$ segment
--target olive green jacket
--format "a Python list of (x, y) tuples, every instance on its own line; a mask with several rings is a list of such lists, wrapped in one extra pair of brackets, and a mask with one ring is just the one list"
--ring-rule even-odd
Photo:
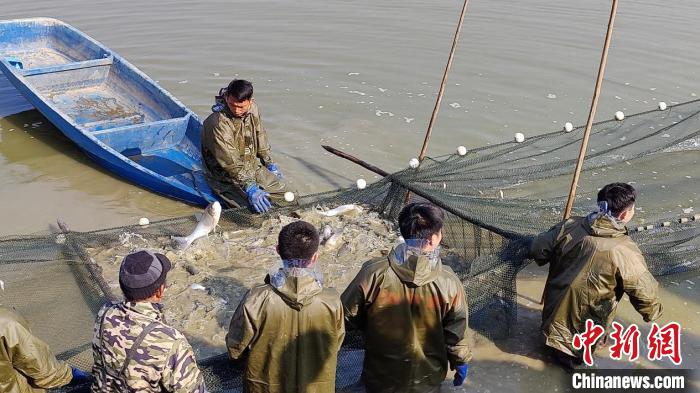
[(68, 384), (72, 379), (71, 367), (65, 363), (57, 360), (46, 343), (32, 335), (27, 321), (12, 310), (0, 306), (0, 392), (7, 393), (19, 393), (42, 392), (46, 389), (58, 387)]
[(231, 321), (226, 341), (229, 354), (232, 359), (240, 359), (246, 356), (245, 386), (248, 393), (267, 392), (329, 392), (335, 392), (337, 354), (345, 336), (343, 310), (338, 293), (333, 289), (325, 289), (309, 274), (298, 274), (298, 269), (282, 269), (278, 273), (267, 277), (264, 284), (253, 287), (242, 299)]
[(472, 355), (467, 340), (468, 319), (466, 294), (462, 283), (449, 267), (427, 257), (406, 254), (406, 245), (399, 245), (388, 256), (367, 262), (341, 296), (349, 324), (364, 331), (366, 350), (362, 379), (368, 392), (424, 392), (438, 388), (446, 376), (448, 363), (453, 367), (470, 362)]
[(202, 133), (202, 153), (208, 177), (215, 181), (227, 183), (234, 183), (245, 189), (251, 184), (255, 182), (256, 172), (261, 168), (261, 164), (265, 166), (272, 163), (271, 149), (257, 105), (253, 100), (249, 111), (246, 115), (240, 118), (235, 117), (226, 106), (222, 111), (212, 113), (204, 122)]
[(549, 272), (544, 291), (544, 305), (541, 328), (548, 346), (573, 356), (580, 357), (580, 351), (575, 350), (572, 344), (573, 336), (585, 330), (585, 321), (590, 319), (607, 329), (613, 320), (616, 308), (623, 294), (627, 294), (632, 304), (647, 322), (656, 320), (662, 314), (662, 307), (658, 295), (658, 284), (647, 268), (646, 262), (639, 248), (627, 234), (626, 228), (608, 216), (598, 214), (587, 217), (575, 217), (564, 221), (536, 238), (531, 246), (530, 255), (539, 265), (550, 264)]

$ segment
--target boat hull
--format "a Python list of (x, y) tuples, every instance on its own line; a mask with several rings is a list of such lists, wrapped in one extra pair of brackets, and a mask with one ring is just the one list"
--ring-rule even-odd
[(0, 69), (12, 86), (26, 99), (24, 107), (33, 106), (96, 162), (118, 176), (154, 192), (195, 205), (205, 205), (218, 199), (205, 181), (200, 146), (201, 122), (197, 116), (166, 91), (124, 59), (99, 43), (70, 26), (54, 19), (38, 18), (0, 22)]

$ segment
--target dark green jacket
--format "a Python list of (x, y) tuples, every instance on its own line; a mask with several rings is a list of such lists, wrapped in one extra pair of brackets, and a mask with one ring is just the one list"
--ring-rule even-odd
[(323, 289), (314, 278), (306, 274), (296, 274), (293, 269), (276, 275), (284, 280), (266, 278), (266, 283), (252, 288), (241, 301), (231, 321), (226, 341), (230, 358), (237, 359), (248, 355), (245, 374), (246, 393), (271, 392), (306, 392), (310, 393), (335, 392), (337, 354), (345, 336), (343, 310), (338, 293), (333, 289)]
[(539, 265), (550, 264), (549, 273), (545, 286), (541, 328), (548, 346), (578, 358), (580, 354), (572, 345), (573, 336), (585, 330), (585, 320), (590, 319), (608, 329), (614, 317), (616, 308), (625, 292), (635, 308), (647, 322), (656, 320), (662, 314), (662, 307), (658, 295), (658, 284), (647, 268), (644, 257), (638, 247), (627, 234), (626, 228), (615, 222), (608, 216), (599, 215), (591, 218), (575, 217), (564, 221), (536, 238), (531, 247), (531, 256)]
[(7, 393), (29, 393), (42, 392), (46, 389), (58, 387), (68, 384), (72, 378), (71, 367), (65, 363), (57, 360), (46, 343), (32, 335), (27, 321), (14, 311), (0, 306), (0, 392)]
[(253, 100), (249, 112), (241, 118), (234, 117), (226, 106), (222, 111), (212, 113), (204, 122), (202, 133), (202, 152), (208, 177), (215, 181), (227, 183), (235, 183), (243, 189), (255, 181), (256, 173), (262, 165), (266, 166), (272, 162), (271, 150), (257, 105)]
[(443, 265), (439, 260), (431, 262), (426, 256), (407, 256), (404, 252), (404, 246), (398, 246), (386, 257), (367, 262), (341, 296), (348, 322), (363, 331), (366, 339), (366, 349), (363, 373), (363, 381), (368, 392), (424, 392), (435, 389), (442, 383), (446, 376), (448, 364), (452, 366), (468, 363), (472, 356), (467, 340), (468, 319), (467, 314), (467, 300), (462, 283), (449, 267)]

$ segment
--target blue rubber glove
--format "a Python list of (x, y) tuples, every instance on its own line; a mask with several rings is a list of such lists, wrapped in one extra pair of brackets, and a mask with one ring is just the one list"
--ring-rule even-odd
[(247, 195), (249, 202), (257, 213), (263, 213), (268, 211), (271, 207), (271, 203), (269, 199), (270, 194), (260, 189), (257, 185), (253, 183), (246, 190)]
[(461, 386), (464, 382), (467, 377), (469, 366), (468, 364), (462, 364), (457, 366), (456, 365), (453, 385), (456, 386)]
[(267, 169), (272, 173), (279, 179), (277, 180), (282, 180), (283, 178), (283, 176), (276, 164), (272, 163), (267, 165)]
[(83, 371), (77, 368), (73, 367), (71, 367), (72, 371), (72, 379), (70, 383), (73, 385), (78, 385), (93, 381), (92, 380), (92, 376), (90, 374)]

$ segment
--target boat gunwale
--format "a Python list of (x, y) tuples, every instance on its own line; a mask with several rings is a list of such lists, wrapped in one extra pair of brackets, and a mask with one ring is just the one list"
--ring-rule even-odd
[[(35, 98), (40, 101), (63, 120), (68, 125), (108, 154), (169, 187), (173, 187), (190, 195), (209, 201), (215, 195), (207, 195), (194, 187), (190, 187), (176, 178), (166, 177), (154, 171), (135, 162), (101, 141), (92, 132), (88, 132), (83, 129), (69, 116), (48, 100), (43, 99), (43, 94), (31, 83), (25, 78), (23, 70), (13, 67), (4, 58), (0, 56), (0, 71), (4, 71), (9, 80), (14, 79), (30, 91)], [(201, 124), (199, 117), (171, 94), (163, 88), (151, 78), (125, 59), (98, 41), (67, 23), (54, 18), (37, 17), (9, 20), (0, 20), (0, 26), (5, 25), (27, 23), (41, 23), (56, 26), (61, 26), (71, 30), (85, 40), (97, 46), (104, 51), (110, 54), (110, 58), (87, 60), (91, 61), (101, 61), (110, 60), (105, 64), (95, 64), (89, 66), (116, 66), (116, 63), (120, 63), (145, 82), (153, 87), (167, 99), (184, 111), (185, 115), (146, 123), (151, 124), (189, 117)], [(109, 131), (123, 127), (109, 128), (101, 131)], [(73, 65), (80, 62), (66, 63), (62, 66)], [(86, 151), (91, 155), (97, 157), (94, 152)], [(153, 188), (136, 183), (142, 187), (151, 189)], [(189, 128), (189, 118), (184, 126)], [(187, 129), (182, 137), (187, 139)], [(81, 146), (82, 150), (88, 150)], [(197, 171), (192, 171), (193, 175)]]

